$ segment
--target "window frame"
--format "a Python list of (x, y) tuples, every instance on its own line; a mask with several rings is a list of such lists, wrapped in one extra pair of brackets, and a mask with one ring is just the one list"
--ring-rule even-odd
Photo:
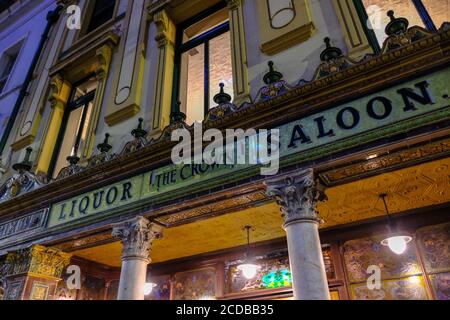
[(12, 75), (14, 72), (20, 58), (22, 50), (24, 47), (25, 40), (23, 39), (22, 39), (11, 46), (7, 49), (3, 51), (0, 57), (0, 61), (3, 65), (4, 60), (7, 59), (11, 59), (11, 57), (15, 55), (15, 59), (9, 72), (7, 75), (3, 75), (7, 63), (5, 63), (5, 66), (2, 66), (2, 70), (0, 70), (0, 74), (1, 76), (0, 81), (5, 79), (4, 85), (0, 90), (0, 95), (6, 92), (9, 83)]
[(90, 30), (89, 29), (93, 16), (95, 8), (96, 2), (98, 0), (93, 0), (95, 1), (88, 1), (85, 6), (84, 12), (85, 10), (85, 12), (84, 16), (88, 18), (86, 19), (85, 19), (81, 29), (79, 38), (83, 37), (96, 31), (107, 25), (112, 21), (114, 21), (117, 15), (117, 13), (120, 1), (119, 0), (115, 0), (114, 10), (110, 19), (104, 23), (98, 26), (97, 28)]
[[(55, 175), (55, 171), (59, 156), (60, 156), (61, 148), (63, 142), (67, 127), (69, 118), (72, 112), (73, 111), (84, 106), (85, 107), (90, 103), (95, 101), (95, 97), (98, 90), (98, 88), (75, 100), (72, 100), (76, 93), (76, 88), (80, 85), (84, 83), (94, 75), (93, 74), (72, 85), (72, 90), (70, 94), (70, 99), (65, 108), (61, 124), (52, 157), (47, 175), (49, 179), (53, 179)], [(88, 111), (88, 108), (84, 108), (80, 123), (84, 126), (86, 125), (86, 119)], [(82, 129), (77, 135), (75, 145), (79, 144), (81, 139)], [(80, 153), (80, 150), (77, 151)]]
[(183, 31), (198, 22), (227, 7), (226, 3), (220, 2), (195, 16), (177, 25), (176, 30), (175, 56), (174, 61), (174, 73), (172, 99), (172, 106), (177, 105), (180, 100), (181, 74), (182, 55), (192, 49), (200, 45), (204, 44), (204, 116), (206, 116), (210, 109), (210, 78), (209, 43), (212, 39), (219, 37), (221, 35), (231, 31), (229, 20), (198, 36), (184, 43), (183, 42)]
[[(376, 54), (380, 53), (382, 48), (381, 47), (374, 31), (366, 26), (369, 19), (367, 12), (364, 5), (363, 0), (353, 0), (354, 4), (362, 25), (365, 32), (370, 45)], [(423, 22), (425, 27), (429, 31), (437, 31), (437, 28), (425, 5), (423, 4), (422, 0), (407, 0), (412, 2), (419, 16)]]

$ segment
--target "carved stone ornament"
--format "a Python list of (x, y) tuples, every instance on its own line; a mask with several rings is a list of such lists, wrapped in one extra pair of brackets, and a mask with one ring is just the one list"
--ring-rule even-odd
[(13, 165), (13, 169), (18, 172), (7, 180), (0, 188), (0, 202), (8, 201), (16, 197), (31, 191), (39, 188), (47, 183), (46, 178), (41, 175), (36, 175), (32, 172), (30, 172), (32, 165), (30, 161), (30, 157), (32, 150), (31, 148), (28, 148), (24, 160), (20, 163)]
[(151, 248), (154, 240), (162, 238), (162, 227), (151, 222), (145, 218), (140, 216), (124, 222), (113, 225), (112, 236), (121, 240), (123, 246), (122, 255), (122, 260), (137, 259), (141, 259), (150, 262)]
[(156, 40), (158, 44), (158, 48), (163, 48), (169, 44), (169, 39), (168, 35), (169, 29), (170, 19), (166, 11), (164, 10), (157, 10), (153, 15), (153, 22), (155, 23), (157, 30), (157, 35), (155, 36), (155, 40)]
[(20, 275), (18, 274), (31, 273), (40, 276), (45, 276), (49, 277), (60, 278), (64, 269), (70, 264), (71, 255), (58, 250), (44, 247), (42, 246), (36, 245), (32, 247), (8, 253), (3, 271), (7, 276)]
[(112, 49), (111, 45), (104, 45), (96, 51), (96, 56), (98, 64), (96, 71), (97, 78), (100, 80), (104, 79), (108, 73), (109, 70), (112, 57), (112, 53), (113, 49)]
[(234, 10), (240, 7), (241, 5), (242, 7), (242, 2), (244, 1), (240, 0), (226, 0), (227, 5), (229, 10)]
[(322, 186), (315, 180), (313, 170), (311, 169), (299, 173), (283, 177), (276, 178), (265, 183), (267, 188), (267, 194), (275, 199), (280, 206), (286, 225), (293, 222), (300, 221), (308, 221), (321, 222), (316, 209), (318, 201), (326, 201), (327, 197)]
[(60, 74), (58, 74), (52, 78), (50, 82), (50, 95), (49, 100), (51, 104), (52, 108), (58, 105), (58, 101), (60, 103), (65, 103), (65, 101), (63, 97), (62, 98), (63, 92), (64, 80)]

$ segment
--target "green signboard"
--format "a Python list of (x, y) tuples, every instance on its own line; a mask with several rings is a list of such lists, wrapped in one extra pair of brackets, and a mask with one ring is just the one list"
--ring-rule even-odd
[[(384, 129), (391, 128), (402, 130), (402, 123), (444, 111), (444, 116), (449, 117), (449, 70), (447, 69), (362, 98), (346, 104), (334, 106), (325, 111), (314, 114), (278, 127), (280, 134), (280, 155), (281, 159), (308, 152), (313, 149), (341, 142), (373, 132), (379, 133), (378, 138), (383, 136)], [(144, 203), (152, 204), (163, 199), (169, 200), (173, 194), (181, 190), (192, 191), (211, 186), (210, 181), (225, 179), (230, 182), (238, 178), (240, 173), (255, 169), (259, 165), (170, 165), (135, 176), (125, 180), (52, 205), (47, 227), (54, 227), (87, 218), (103, 215), (112, 215), (134, 205)]]

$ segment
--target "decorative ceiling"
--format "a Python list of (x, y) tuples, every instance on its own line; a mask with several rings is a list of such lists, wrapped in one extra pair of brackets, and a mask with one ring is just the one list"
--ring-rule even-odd
[[(395, 214), (411, 210), (450, 202), (450, 157), (440, 160), (376, 176), (328, 189), (327, 194), (329, 198), (327, 202), (318, 204), (319, 213), (325, 222), (322, 228), (327, 228), (371, 219), (385, 215), (384, 207), (378, 195), (384, 192), (388, 194), (387, 203), (391, 213)], [(252, 234), (252, 242), (258, 242), (280, 238), (286, 236), (282, 227), (283, 222), (277, 203), (268, 204), (188, 224), (166, 229), (162, 240), (155, 241), (152, 253), (153, 263), (161, 262), (244, 245), (246, 240), (242, 227), (246, 225), (253, 225), (255, 230)], [(74, 252), (77, 256), (112, 266), (120, 266), (121, 244), (117, 242)]]

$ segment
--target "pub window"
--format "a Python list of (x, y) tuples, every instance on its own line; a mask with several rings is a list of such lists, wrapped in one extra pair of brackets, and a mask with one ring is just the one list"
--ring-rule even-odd
[(396, 17), (403, 17), (408, 19), (411, 26), (421, 26), (431, 31), (435, 30), (441, 26), (444, 21), (449, 21), (450, 9), (450, 0), (405, 0), (401, 1), (395, 0), (354, 0), (360, 15), (361, 20), (367, 31), (369, 40), (377, 53), (382, 46), (384, 41), (387, 37), (385, 33), (385, 28), (391, 19), (387, 15), (388, 10), (393, 10)]
[(182, 24), (177, 27), (177, 33), (175, 61), (174, 90), (175, 95), (173, 103), (181, 102), (181, 111), (186, 114), (188, 124), (203, 120), (209, 109), (215, 106), (213, 99), (214, 95), (219, 91), (219, 84), (224, 83), (226, 92), (233, 97), (233, 85), (230, 28), (228, 9), (223, 5), (219, 5)]
[(70, 98), (65, 110), (60, 131), (49, 171), (53, 178), (56, 178), (61, 170), (68, 165), (67, 156), (80, 155), (80, 152), (85, 145), (88, 132), (88, 126), (90, 122), (93, 109), (93, 105), (97, 86), (97, 81), (93, 76), (79, 83), (74, 85)]
[(0, 61), (0, 94), (3, 92), (9, 79), (13, 69), (16, 63), (20, 50), (22, 46), (22, 43), (18, 43), (3, 53), (2, 57)]
[(107, 22), (113, 18), (114, 13), (116, 4), (116, 0), (96, 0), (93, 6), (92, 13), (89, 20), (89, 24), (87, 28), (86, 33), (90, 33)]

